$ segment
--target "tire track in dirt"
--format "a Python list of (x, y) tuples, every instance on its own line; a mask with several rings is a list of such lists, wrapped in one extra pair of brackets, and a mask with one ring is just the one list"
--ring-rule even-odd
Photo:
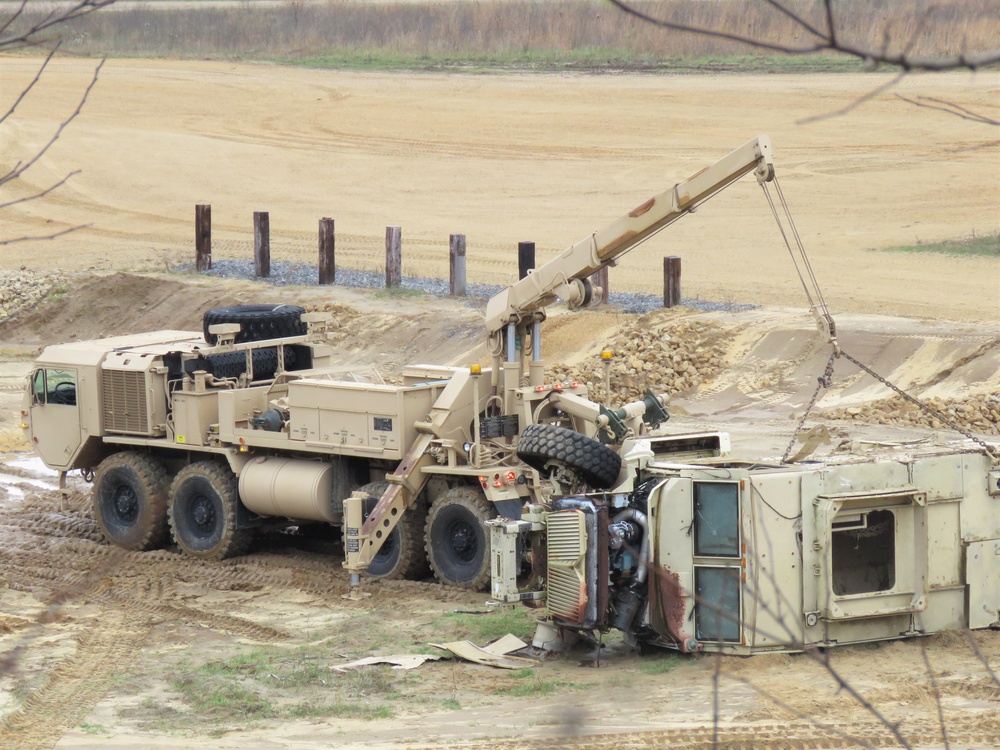
[(52, 670), (42, 686), (33, 692), (18, 709), (7, 715), (0, 724), (0, 746), (25, 750), (51, 748), (67, 731), (80, 724), (106, 693), (114, 678), (124, 671), (145, 642), (151, 626), (146, 616), (119, 610), (108, 610), (90, 621), (79, 637), (75, 652)]
[[(884, 727), (862, 722), (816, 722), (797, 721), (784, 723), (757, 723), (736, 725), (722, 721), (717, 729), (710, 726), (639, 732), (598, 734), (581, 736), (566, 735), (536, 738), (500, 739), (460, 746), (465, 750), (518, 750), (529, 747), (533, 750), (643, 750), (647, 748), (670, 748), (676, 750), (811, 750), (865, 747), (898, 747), (898, 740)], [(999, 747), (1000, 719), (994, 714), (964, 717), (945, 723), (949, 742), (985, 747)], [(905, 721), (899, 731), (911, 745), (930, 745), (942, 742), (942, 732), (937, 723), (930, 720)]]

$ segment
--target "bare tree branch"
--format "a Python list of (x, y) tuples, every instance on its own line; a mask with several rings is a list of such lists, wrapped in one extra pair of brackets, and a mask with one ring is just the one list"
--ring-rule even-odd
[(95, 69), (91, 82), (85, 90), (75, 109), (68, 118), (62, 121), (51, 138), (29, 161), (20, 166), (16, 167), (0, 177), (0, 185), (18, 178), (41, 158), (59, 138), (65, 129), (80, 113), (88, 98), (91, 91), (96, 84), (101, 70), (106, 60), (102, 59)]
[(785, 4), (776, 0), (767, 0), (769, 6), (790, 19), (800, 28), (816, 39), (815, 43), (802, 46), (796, 46), (763, 40), (753, 36), (729, 32), (724, 30), (677, 23), (667, 19), (657, 18), (622, 0), (607, 0), (613, 5), (629, 15), (661, 28), (738, 42), (754, 48), (795, 55), (808, 55), (824, 52), (834, 52), (857, 58), (872, 66), (884, 65), (906, 71), (941, 71), (962, 69), (974, 71), (987, 66), (1000, 63), (1000, 48), (977, 54), (969, 54), (964, 51), (960, 54), (940, 57), (919, 57), (911, 55), (913, 40), (902, 53), (889, 53), (887, 37), (881, 50), (869, 49), (845, 43), (838, 35), (836, 14), (831, 0), (823, 0), (827, 30), (821, 31), (796, 14)]
[(915, 99), (907, 97), (897, 93), (896, 97), (908, 103), (918, 107), (942, 111), (962, 119), (989, 125), (1000, 126), (1000, 120), (992, 119), (949, 101), (931, 97), (920, 96)]
[(72, 227), (48, 235), (30, 236), (24, 236), (12, 238), (4, 240), (0, 240), (0, 246), (4, 246), (21, 242), (32, 241), (49, 240), (64, 236), (71, 233), (93, 225), (86, 224)]
[(46, 40), (41, 38), (44, 33), (60, 25), (114, 4), (115, 0), (79, 0), (73, 4), (60, 7), (58, 4), (39, 20), (24, 29), (8, 34), (10, 30), (26, 8), (28, 0), (22, 0), (19, 7), (0, 27), (0, 50), (11, 50), (43, 44)]
[(41, 78), (46, 68), (58, 49), (58, 45), (49, 52), (44, 61), (39, 67), (34, 77), (30, 83), (22, 89), (19, 95), (11, 105), (7, 112), (0, 116), (0, 123), (4, 122), (11, 116)]
[[(24, 18), (27, 0), (22, 0), (0, 25), (0, 51), (9, 51), (29, 47), (50, 47), (49, 51), (31, 79), (21, 90), (0, 118), (0, 126), (9, 121), (42, 78), (60, 45), (60, 41), (45, 37), (47, 33), (68, 22), (113, 4), (116, 0), (81, 0), (68, 4), (56, 4), (39, 19), (18, 28), (18, 22)], [(59, 139), (65, 130), (81, 113), (98, 79), (105, 60), (96, 65), (92, 78), (77, 103), (75, 108), (58, 126), (49, 140), (30, 157), (18, 159), (0, 178), (0, 187), (18, 179), (44, 156)], [(2, 209), (46, 197), (80, 171), (76, 169), (48, 187), (23, 197), (10, 200), (0, 205)], [(57, 238), (81, 229), (85, 224), (42, 236), (24, 236), (0, 240), (0, 247), (21, 242)]]
[(894, 87), (907, 75), (907, 71), (900, 71), (889, 81), (864, 94), (843, 107), (837, 110), (818, 115), (814, 115), (797, 121), (797, 124), (807, 124), (841, 116), (850, 112), (888, 90)]
[(6, 203), (0, 203), (0, 209), (6, 208), (43, 197), (52, 192), (64, 184), (72, 177), (80, 173), (81, 169), (71, 172), (54, 184), (42, 191), (22, 198), (10, 201)]

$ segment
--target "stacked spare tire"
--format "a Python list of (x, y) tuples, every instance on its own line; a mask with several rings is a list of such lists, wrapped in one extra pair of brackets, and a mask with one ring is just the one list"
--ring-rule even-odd
[[(206, 342), (213, 346), (218, 343), (218, 336), (210, 332), (210, 327), (221, 324), (237, 324), (241, 327), (233, 343), (246, 343), (306, 335), (308, 326), (301, 321), (301, 315), (306, 312), (305, 307), (281, 304), (253, 304), (218, 308), (207, 311), (203, 318), (203, 332)], [(246, 354), (240, 351), (202, 356), (185, 364), (186, 371), (204, 370), (216, 378), (238, 378), (246, 372)], [(253, 349), (252, 356), (253, 380), (264, 380), (273, 378), (278, 370), (278, 346)], [(311, 364), (307, 348), (287, 344), (283, 349), (285, 369), (291, 371), (309, 368)]]

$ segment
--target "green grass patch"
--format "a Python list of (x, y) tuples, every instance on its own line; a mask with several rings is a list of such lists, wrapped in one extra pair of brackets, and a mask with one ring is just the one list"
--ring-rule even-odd
[(305, 57), (284, 56), (268, 58), (271, 62), (320, 69), (384, 71), (413, 71), (462, 73), (553, 72), (678, 74), (687, 73), (831, 73), (854, 72), (862, 69), (861, 63), (851, 58), (826, 55), (796, 56), (783, 55), (765, 56), (734, 55), (728, 56), (699, 56), (683, 58), (665, 58), (623, 50), (605, 49), (533, 50), (485, 54), (480, 52), (452, 53), (407, 54), (378, 49), (340, 49)]
[(1000, 258), (1000, 232), (993, 234), (927, 243), (919, 242), (915, 244), (885, 248), (881, 250), (891, 252), (932, 253), (966, 256), (977, 256), (995, 258)]
[(683, 663), (683, 658), (677, 654), (670, 653), (659, 655), (650, 655), (644, 658), (640, 665), (640, 670), (645, 674), (650, 675), (663, 674), (671, 671)]
[[(169, 684), (185, 705), (176, 724), (192, 730), (210, 726), (219, 731), (265, 719), (342, 717), (370, 720), (393, 717), (393, 710), (383, 702), (398, 697), (395, 677), (387, 667), (372, 667), (341, 674), (330, 670), (329, 664), (338, 660), (324, 649), (305, 647), (285, 650), (277, 646), (249, 649), (225, 658), (211, 660), (197, 666), (181, 665)], [(147, 711), (157, 708), (162, 712), (164, 707), (144, 706)]]
[(87, 734), (93, 735), (102, 734), (107, 734), (108, 730), (104, 725), (90, 722), (82, 722), (80, 726), (81, 731)]
[(521, 606), (510, 608), (499, 608), (487, 614), (478, 615), (458, 613), (445, 613), (441, 624), (463, 639), (467, 639), (481, 646), (500, 638), (509, 633), (513, 634), (522, 640), (528, 642), (534, 633), (536, 622), (530, 609)]
[(531, 697), (548, 695), (560, 691), (580, 690), (592, 687), (591, 683), (582, 682), (578, 683), (552, 679), (547, 679), (533, 668), (526, 668), (510, 673), (515, 683), (500, 692), (511, 697)]

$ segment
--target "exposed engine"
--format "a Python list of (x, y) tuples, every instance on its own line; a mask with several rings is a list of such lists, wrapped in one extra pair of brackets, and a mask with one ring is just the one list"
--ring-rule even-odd
[(639, 483), (631, 493), (569, 496), (553, 501), (548, 523), (548, 608), (557, 626), (579, 631), (617, 629), (624, 633), (628, 642), (635, 645), (643, 628), (648, 600), (647, 571), (650, 555), (650, 541), (647, 514), (647, 501), (650, 491), (662, 478), (654, 477)]

